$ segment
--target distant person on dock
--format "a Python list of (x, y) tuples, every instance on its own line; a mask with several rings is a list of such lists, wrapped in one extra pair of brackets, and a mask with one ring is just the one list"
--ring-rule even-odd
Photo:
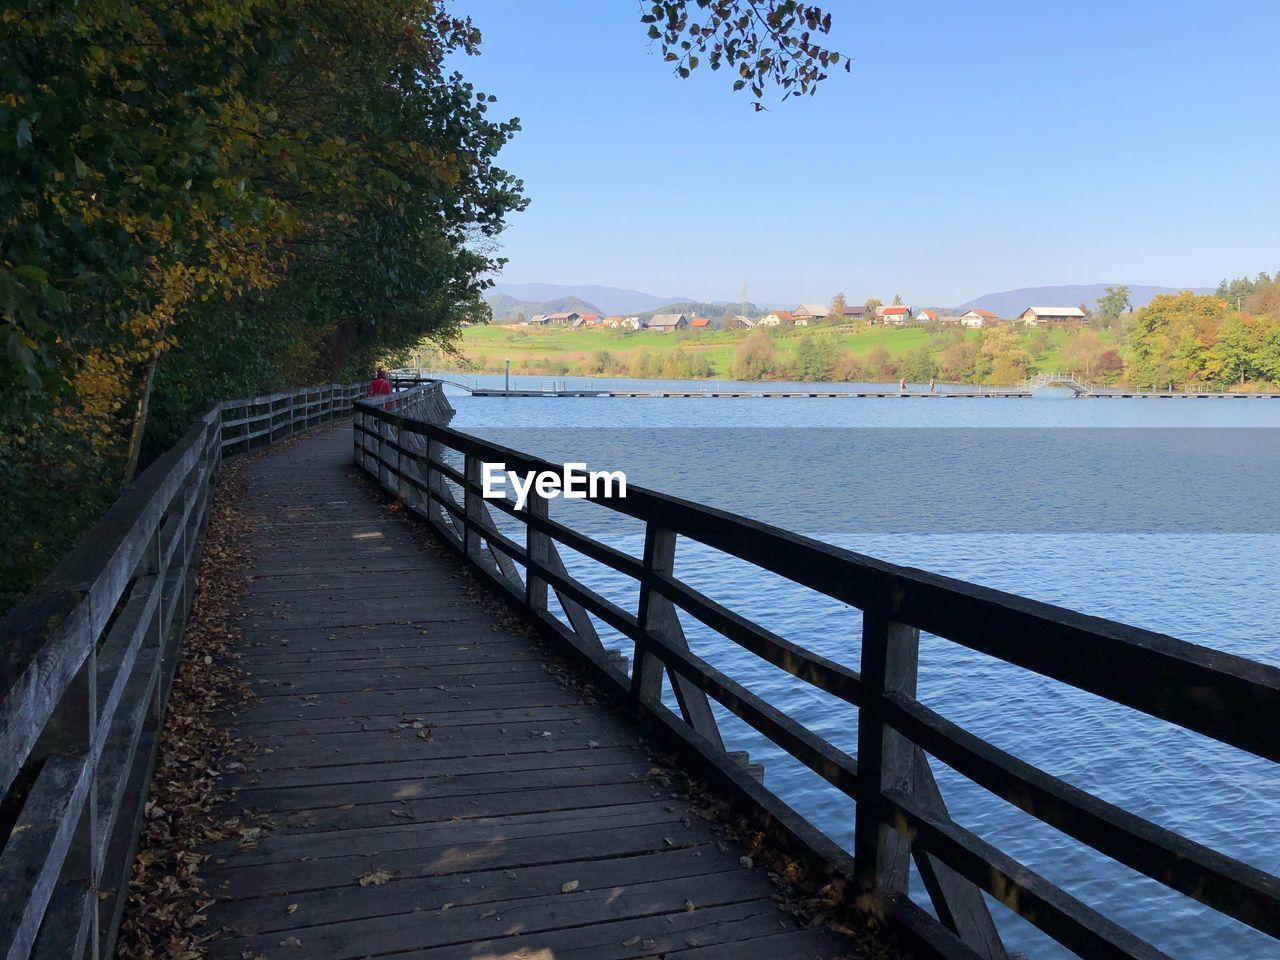
[(900, 393), (904, 395), (906, 394), (907, 383), (905, 378), (901, 378), (900, 383)]
[(378, 368), (375, 377), (370, 383), (368, 387), (368, 396), (372, 397), (388, 395), (392, 394), (392, 388), (388, 376), (388, 371), (384, 368)]
[(929, 381), (929, 391), (931, 394), (935, 392), (936, 388), (936, 379), (932, 376)]

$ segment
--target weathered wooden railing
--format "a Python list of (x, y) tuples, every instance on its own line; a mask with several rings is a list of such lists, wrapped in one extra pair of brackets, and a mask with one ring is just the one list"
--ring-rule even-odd
[(196, 421), (182, 441), (148, 467), (41, 585), (0, 622), (0, 918), (0, 958), (109, 957), (113, 952), (160, 730), (194, 584), (212, 488), (223, 458), (284, 439), (301, 430), (348, 414), (362, 386), (330, 385), (220, 403)]
[[(773, 825), (853, 879), (848, 894), (869, 906), (887, 908), (921, 944), (947, 956), (1000, 958), (1005, 951), (980, 891), (986, 892), (1077, 954), (1089, 958), (1160, 958), (1165, 954), (949, 818), (926, 754), (1035, 817), (1120, 863), (1273, 937), (1280, 937), (1280, 879), (1147, 821), (1016, 758), (945, 719), (916, 698), (918, 642), (921, 630), (1266, 758), (1280, 762), (1280, 673), (1277, 669), (1152, 632), (936, 575), (896, 566), (705, 506), (631, 486), (625, 498), (588, 498), (646, 525), (643, 558), (634, 557), (550, 519), (547, 500), (532, 490), (525, 510), (481, 496), (483, 463), (502, 463), (511, 471), (562, 471), (554, 464), (419, 418), (414, 412), (430, 385), (405, 392), (380, 405), (358, 402), (353, 417), (356, 462), (432, 526), (543, 628), (562, 638), (641, 706), (643, 712), (682, 738), (722, 777), (772, 818)], [(674, 577), (674, 556), (678, 537), (699, 542), (863, 611), (860, 671), (816, 655), (751, 622)], [(708, 695), (856, 802), (852, 864), (840, 849), (726, 759)], [(858, 708), (857, 760), (767, 703), (688, 648), (678, 610), (786, 672)], [(623, 609), (570, 576), (556, 549), (559, 543), (639, 583), (638, 610)], [(592, 617), (635, 642), (632, 668), (605, 654)], [(906, 896), (912, 858), (947, 934)], [(523, 543), (500, 533), (487, 510), (490, 505), (525, 523)], [(662, 706), (661, 672), (669, 676), (683, 721)], [(548, 589), (554, 591), (566, 620), (548, 611)]]

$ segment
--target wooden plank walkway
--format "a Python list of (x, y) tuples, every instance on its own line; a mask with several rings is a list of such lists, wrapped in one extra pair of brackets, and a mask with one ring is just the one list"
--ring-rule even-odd
[(216, 902), (208, 911), (210, 926), (227, 932), (207, 945), (210, 959), (395, 957), (546, 960), (604, 960), (633, 957), (726, 958), (831, 958), (854, 955), (849, 942), (828, 929), (801, 930), (776, 904), (765, 870), (742, 865), (744, 851), (719, 840), (711, 827), (656, 781), (631, 725), (605, 705), (590, 702), (544, 669), (538, 645), (505, 629), (462, 585), (456, 564), (421, 547), (403, 521), (387, 515), (376, 493), (352, 466), (350, 427), (329, 429), (250, 464), (253, 577), (241, 600), (244, 657), (258, 697), (227, 722), (258, 746), (246, 770), (230, 778), (238, 793), (233, 805), (262, 836), (215, 846), (203, 872)]

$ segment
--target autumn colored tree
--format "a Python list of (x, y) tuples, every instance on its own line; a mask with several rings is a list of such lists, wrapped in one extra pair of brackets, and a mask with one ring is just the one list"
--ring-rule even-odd
[(762, 380), (774, 376), (779, 366), (779, 360), (777, 348), (773, 338), (763, 331), (756, 330), (735, 348), (731, 371), (733, 378), (740, 380)]
[(1093, 375), (1103, 354), (1108, 348), (1101, 334), (1093, 330), (1081, 328), (1068, 337), (1062, 351), (1062, 359), (1066, 366), (1087, 378)]
[(1134, 312), (1125, 355), (1126, 376), (1139, 386), (1179, 386), (1206, 379), (1212, 372), (1206, 365), (1207, 354), (1216, 341), (1219, 327), (1232, 311), (1226, 303), (1216, 296), (1198, 296), (1189, 292), (1157, 296), (1150, 303)]
[(1004, 325), (983, 329), (975, 376), (987, 383), (1002, 385), (1014, 384), (1025, 380), (1030, 363), (1030, 357), (1023, 345), (1020, 337), (1013, 327)]
[(835, 294), (832, 298), (830, 307), (831, 313), (831, 320), (835, 323), (842, 323), (845, 317), (846, 299), (844, 294), (841, 292)]
[[(83, 525), (67, 500), (100, 502), (135, 467), (151, 409), (159, 410), (170, 437), (212, 398), (356, 372), (371, 357), (435, 332), (444, 337), (482, 309), (483, 277), (497, 265), (482, 245), (523, 202), (518, 183), (493, 160), (517, 126), (486, 117), (492, 99), (442, 68), (447, 55), (474, 51), (479, 34), (431, 0), (302, 0), (239, 0), (226, 4), (51, 0), (36, 16), (4, 11), (0, 51), (0, 337), (6, 346), (0, 358), (0, 511), (21, 521), (9, 529), (33, 577), (43, 564), (37, 555), (55, 551)], [(20, 584), (29, 574), (0, 571), (0, 581)], [(43, 497), (66, 521), (48, 524)]]
[(960, 336), (953, 339), (940, 351), (937, 360), (939, 374), (946, 380), (955, 382), (968, 383), (974, 382), (977, 377), (977, 371), (981, 350), (981, 343), (979, 339)]
[[(497, 165), (497, 155), (519, 125), (490, 115), (495, 101), (445, 64), (479, 49), (480, 32), (449, 0), (139, 0), (45, 0), (0, 10), (0, 484), (0, 517), (16, 546), (0, 570), (0, 603), (32, 581), (149, 455), (170, 444), (200, 408), (221, 397), (363, 375), (368, 364), (430, 338), (448, 347), (463, 321), (488, 318), (482, 293), (499, 264), (492, 239), (525, 203), (521, 183)], [(815, 6), (784, 0), (671, 0), (642, 7), (642, 17), (681, 77), (703, 64), (732, 71), (736, 89), (751, 88), (758, 109), (769, 86), (791, 96), (811, 93), (831, 68), (849, 63), (818, 41), (830, 31), (830, 17)]]

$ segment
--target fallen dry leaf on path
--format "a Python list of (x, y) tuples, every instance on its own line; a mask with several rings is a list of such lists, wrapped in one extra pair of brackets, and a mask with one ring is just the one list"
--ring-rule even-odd
[(382, 868), (377, 869), (357, 877), (357, 881), (361, 886), (380, 885), (384, 884), (395, 877), (393, 873)]

